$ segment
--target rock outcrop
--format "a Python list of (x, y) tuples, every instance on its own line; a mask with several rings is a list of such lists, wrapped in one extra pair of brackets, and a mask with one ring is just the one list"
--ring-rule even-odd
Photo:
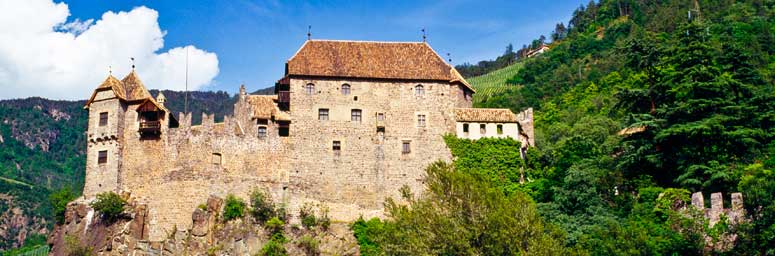
[[(70, 203), (67, 208), (65, 222), (54, 229), (48, 241), (52, 248), (51, 255), (66, 255), (75, 250), (84, 250), (91, 251), (93, 255), (257, 255), (271, 237), (261, 224), (254, 221), (250, 216), (227, 222), (222, 221), (220, 216), (223, 206), (223, 199), (214, 196), (209, 198), (205, 206), (192, 210), (192, 228), (188, 230), (175, 228), (167, 231), (167, 238), (158, 242), (152, 242), (148, 240), (147, 206), (130, 199), (123, 216), (111, 224), (105, 221), (83, 200)], [(358, 255), (358, 247), (347, 223), (332, 223), (328, 230), (324, 230), (319, 227), (310, 229), (287, 225), (283, 233), (287, 240), (285, 247), (290, 255)], [(310, 252), (304, 243), (300, 242), (302, 237), (311, 237), (318, 242), (317, 252)]]

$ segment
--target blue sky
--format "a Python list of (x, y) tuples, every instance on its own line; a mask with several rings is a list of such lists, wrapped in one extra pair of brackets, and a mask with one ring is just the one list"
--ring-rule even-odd
[(245, 83), (249, 90), (255, 90), (273, 85), (274, 81), (282, 76), (285, 61), (299, 48), (306, 38), (307, 26), (312, 25), (312, 39), (368, 40), (373, 41), (421, 41), (421, 28), (426, 28), (430, 45), (441, 54), (450, 53), (454, 64), (494, 58), (501, 54), (508, 43), (513, 43), (516, 49), (543, 34), (547, 36), (558, 22), (567, 22), (573, 10), (586, 1), (551, 1), (550, 5), (542, 1), (387, 1), (383, 2), (361, 1), (250, 1), (246, 0), (200, 1), (143, 1), (125, 0), (117, 1), (65, 0), (71, 14), (66, 21), (91, 19), (98, 20), (107, 11), (129, 11), (138, 6), (145, 6), (158, 12), (158, 24), (164, 34), (164, 45), (160, 52), (188, 45), (217, 54), (219, 72), (210, 85), (200, 88), (204, 90), (224, 90), (235, 93), (240, 83)]

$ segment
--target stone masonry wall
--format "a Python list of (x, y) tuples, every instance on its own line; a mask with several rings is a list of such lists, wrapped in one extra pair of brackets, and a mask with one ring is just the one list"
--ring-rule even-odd
[[(123, 138), (122, 133), (123, 132), (125, 105), (119, 102), (111, 90), (98, 92), (95, 98), (89, 109), (89, 115), (87, 131), (86, 179), (83, 194), (87, 197), (92, 197), (100, 192), (109, 191), (116, 191), (118, 187), (118, 171), (121, 165), (121, 147)], [(99, 151), (107, 151), (108, 155), (106, 164), (98, 164), (98, 157)], [(100, 115), (103, 111), (108, 113), (108, 120), (107, 125), (99, 127)]]
[[(388, 82), (384, 81), (320, 79), (309, 80), (291, 79), (290, 129), (290, 137), (279, 137), (279, 126), (273, 119), (262, 125), (252, 118), (253, 110), (242, 93), (235, 106), (234, 115), (225, 117), (223, 123), (214, 123), (214, 116), (204, 114), (201, 125), (191, 126), (191, 115), (179, 115), (179, 128), (168, 128), (169, 117), (163, 117), (161, 135), (157, 138), (140, 138), (138, 104), (125, 105), (116, 99), (96, 101), (90, 106), (89, 137), (89, 155), (87, 159), (87, 179), (84, 196), (90, 198), (102, 191), (130, 192), (134, 200), (148, 206), (147, 221), (150, 241), (162, 241), (174, 229), (191, 229), (191, 212), (211, 196), (224, 197), (230, 193), (246, 199), (254, 189), (267, 190), (276, 203), (285, 205), (293, 223), (301, 205), (309, 202), (328, 206), (333, 221), (351, 221), (361, 216), (368, 217), (382, 216), (385, 197), (400, 198), (399, 189), (406, 184), (415, 194), (423, 190), (424, 167), (437, 160), (449, 161), (452, 157), (441, 136), (455, 132), (454, 107), (470, 107), (470, 101), (466, 101), (461, 87), (444, 82)], [(96, 165), (97, 151), (109, 149), (108, 164)], [(103, 110), (110, 113), (108, 127), (95, 127)], [(361, 109), (361, 122), (351, 121), (351, 109)], [(318, 111), (322, 108), (329, 109), (328, 121), (318, 120)], [(351, 94), (343, 95), (339, 89), (344, 82), (351, 86)], [(385, 120), (378, 124), (385, 129), (378, 133), (377, 113), (384, 113)], [(304, 88), (307, 83), (315, 84), (314, 94), (307, 95)], [(267, 126), (267, 137), (258, 137), (258, 126)], [(415, 95), (416, 84), (424, 85), (424, 95)], [(410, 142), (410, 153), (402, 153), (403, 142)], [(340, 141), (341, 151), (333, 151), (333, 141)], [(420, 125), (417, 115), (425, 115), (425, 126)], [(106, 94), (105, 100), (113, 94)]]
[[(213, 123), (214, 115), (204, 115), (202, 125), (192, 127), (190, 115), (180, 117), (180, 127), (163, 131), (161, 138), (157, 140), (141, 140), (133, 127), (125, 133), (127, 140), (123, 153), (125, 161), (122, 171), (122, 188), (129, 191), (141, 201), (148, 205), (149, 232), (150, 240), (157, 241), (164, 238), (173, 228), (186, 229), (191, 227), (191, 212), (200, 204), (205, 203), (210, 194), (223, 197), (230, 193), (246, 199), (253, 190), (259, 188), (269, 192), (276, 200), (281, 201), (284, 197), (282, 192), (287, 182), (286, 138), (279, 138), (275, 124), (270, 123), (267, 138), (258, 138), (256, 121), (250, 119), (244, 101), (240, 101), (235, 108), (235, 115), (226, 117), (223, 123)], [(134, 117), (129, 117), (126, 122), (133, 122)]]
[[(331, 217), (335, 220), (350, 221), (362, 215), (366, 217), (381, 216), (385, 197), (399, 198), (399, 189), (406, 184), (414, 193), (421, 192), (425, 166), (436, 160), (450, 160), (451, 155), (443, 140), (442, 135), (454, 132), (454, 118), (452, 114), (455, 104), (453, 91), (457, 89), (447, 83), (381, 82), (362, 80), (315, 79), (291, 79), (290, 85), (291, 97), (291, 144), (292, 150), (290, 176), (292, 198), (291, 213), (303, 202), (325, 202), (331, 210)], [(377, 118), (378, 113), (384, 113), (384, 134), (378, 133)], [(361, 122), (351, 121), (352, 109), (361, 109)], [(319, 109), (329, 109), (328, 120), (318, 120)], [(421, 96), (416, 96), (414, 87), (422, 83), (425, 93)], [(350, 95), (343, 95), (340, 89), (342, 84), (350, 84)], [(420, 127), (418, 123), (418, 115), (426, 115), (426, 126)], [(409, 141), (411, 153), (402, 153), (402, 144)], [(314, 93), (308, 94), (304, 89), (308, 83), (314, 84)], [(333, 149), (333, 141), (341, 142), (341, 150), (337, 153)]]

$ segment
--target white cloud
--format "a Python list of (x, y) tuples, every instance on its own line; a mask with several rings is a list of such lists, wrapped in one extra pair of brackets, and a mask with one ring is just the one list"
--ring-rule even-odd
[(144, 7), (138, 7), (128, 12), (105, 12), (99, 20), (77, 20), (66, 22), (70, 12), (66, 3), (55, 3), (50, 0), (0, 0), (0, 99), (39, 96), (54, 99), (84, 99), (107, 77), (108, 67), (112, 65), (113, 75), (120, 79), (130, 71), (130, 57), (135, 57), (138, 74), (149, 89), (164, 89), (183, 90), (185, 86), (185, 58), (188, 50), (189, 68), (189, 90), (195, 90), (214, 83), (213, 79), (219, 72), (217, 55), (191, 46), (172, 48), (165, 52), (158, 52), (163, 46), (165, 32), (160, 29), (158, 22), (158, 11)]

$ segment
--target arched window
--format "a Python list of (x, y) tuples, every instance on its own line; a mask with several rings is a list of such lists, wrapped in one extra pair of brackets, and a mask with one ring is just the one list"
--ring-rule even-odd
[(415, 88), (415, 95), (418, 96), (423, 96), (425, 92), (423, 85), (416, 85)]
[(314, 94), (315, 86), (314, 84), (310, 83), (309, 83), (305, 86), (305, 90), (308, 95), (310, 95)]
[(343, 84), (341, 87), (341, 91), (342, 95), (349, 95), (350, 93), (351, 86), (348, 84)]

